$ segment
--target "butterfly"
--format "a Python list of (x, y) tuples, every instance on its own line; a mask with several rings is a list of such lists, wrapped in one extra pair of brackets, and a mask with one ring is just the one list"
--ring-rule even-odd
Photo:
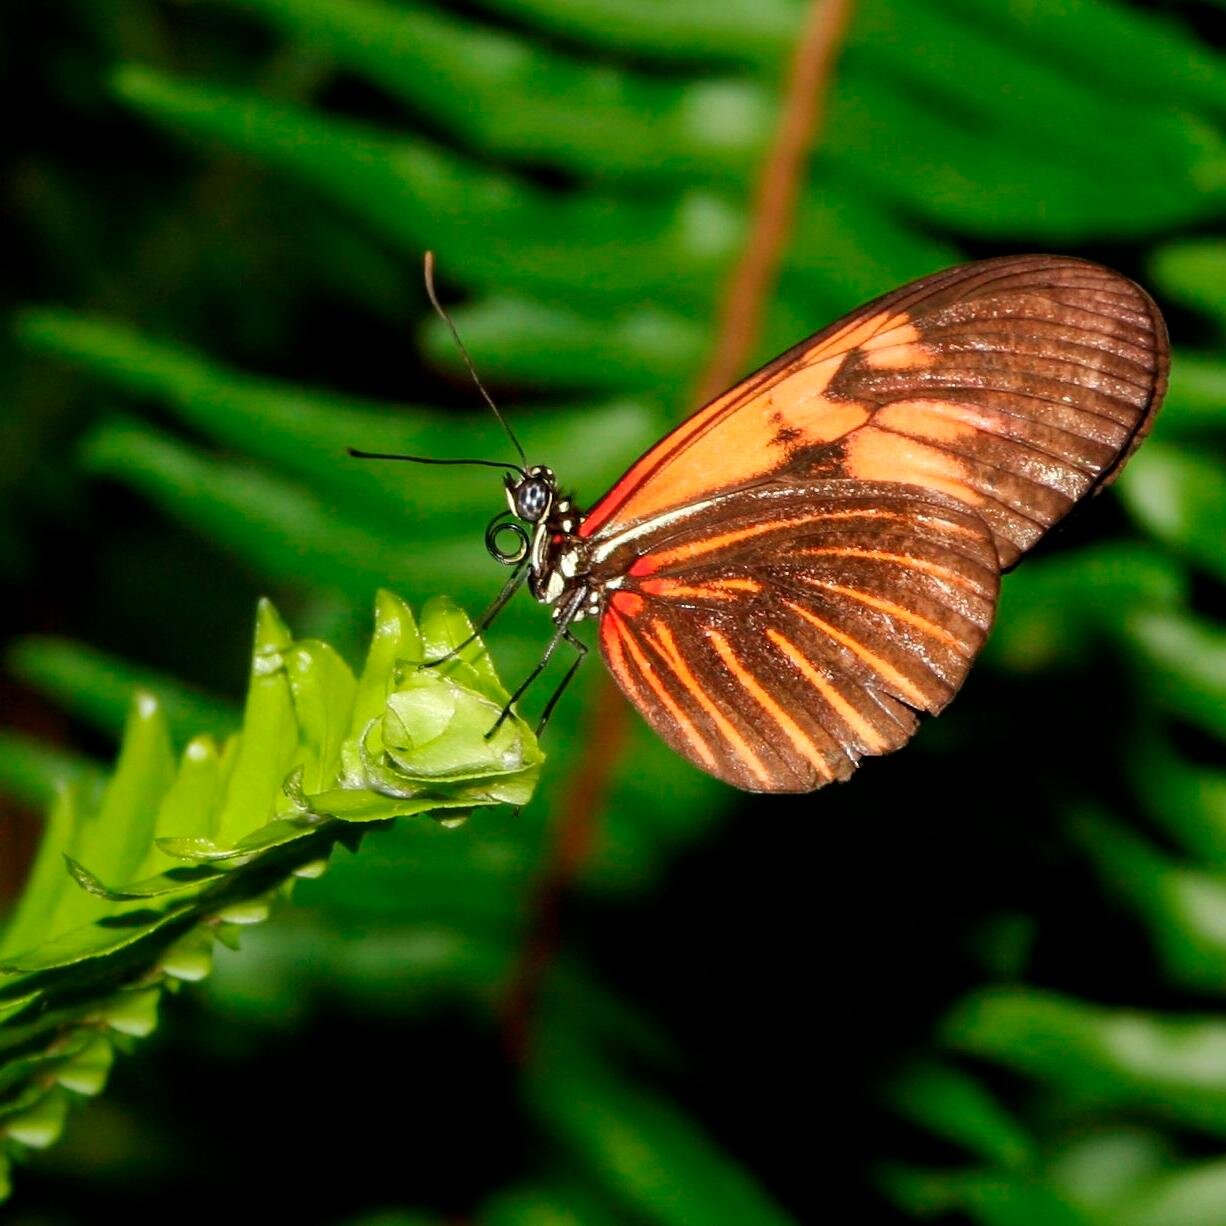
[(806, 792), (849, 777), (863, 757), (893, 752), (913, 736), (921, 713), (938, 714), (955, 696), (992, 626), (1001, 578), (1078, 502), (1110, 483), (1150, 429), (1165, 390), (1170, 352), (1161, 313), (1143, 288), (1107, 268), (1077, 258), (1031, 255), (984, 260), (936, 273), (870, 302), (784, 353), (693, 414), (648, 450), (586, 512), (575, 505), (546, 466), (505, 465), (508, 507), (486, 530), (490, 554), (517, 569), (481, 626), (525, 579), (534, 598), (551, 608), (556, 630), (540, 664), (512, 698), (518, 698), (563, 641), (578, 649), (568, 681), (587, 650), (571, 627), (585, 617), (597, 620), (600, 652), (621, 692), (665, 741), (697, 767), (747, 792)]

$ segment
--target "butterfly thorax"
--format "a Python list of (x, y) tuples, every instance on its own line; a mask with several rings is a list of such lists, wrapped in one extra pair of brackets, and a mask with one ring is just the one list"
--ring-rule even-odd
[(596, 615), (600, 610), (599, 592), (591, 580), (587, 543), (576, 534), (583, 518), (566, 499), (558, 503), (555, 515), (538, 525), (533, 538), (529, 587), (536, 600), (553, 608), (555, 620), (564, 617), (569, 621)]

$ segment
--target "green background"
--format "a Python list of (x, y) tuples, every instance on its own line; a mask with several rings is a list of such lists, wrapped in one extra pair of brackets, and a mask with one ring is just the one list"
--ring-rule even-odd
[[(597, 663), (557, 711), (539, 795), (525, 810), (483, 809), (458, 831), (413, 818), (371, 836), (217, 961), (210, 980), (162, 1001), (160, 1027), (71, 1118), (61, 1140), (16, 1169), (10, 1220), (43, 1224), (125, 1215), (250, 1216), (261, 1201), (300, 1221), (542, 1223), (900, 1220), (1193, 1226), (1226, 1220), (1226, 636), (1221, 623), (1226, 562), (1226, 52), (1220, 0), (1147, 7), (1103, 0), (860, 0), (837, 67), (757, 356), (765, 358), (869, 297), (964, 258), (1038, 249), (1083, 254), (1137, 277), (1162, 303), (1175, 345), (1172, 390), (1152, 436), (1113, 491), (1080, 511), (1006, 581), (997, 630), (961, 696), (901, 754), (868, 763), (851, 784), (798, 798), (745, 798), (695, 773), (635, 723), (605, 791), (588, 795), (577, 769), (593, 751)], [(481, 529), (503, 502), (496, 473), (348, 462), (343, 446), (503, 458), (508, 450), (424, 303), (419, 258), (429, 245), (465, 343), (529, 449), (587, 503), (684, 410), (714, 340), (719, 294), (737, 257), (803, 7), (792, 0), (478, 0), (451, 6), (385, 0), (71, 0), (6, 10), (1, 50), (8, 133), (3, 178), (9, 240), (0, 349), (0, 617), (7, 646), (0, 690), (0, 879), (6, 908), (19, 897), (53, 782), (110, 764), (135, 681), (161, 694), (175, 738), (233, 726), (245, 679), (256, 598), (270, 594), (298, 634), (324, 637), (356, 664), (381, 585), (417, 604), (442, 591), (476, 611), (505, 577), (485, 555)], [(568, 804), (592, 817), (595, 842), (564, 902), (525, 1063), (505, 1056), (502, 997), (523, 956), (552, 834)], [(547, 641), (548, 616), (524, 596), (487, 636), (503, 680), (518, 681)]]

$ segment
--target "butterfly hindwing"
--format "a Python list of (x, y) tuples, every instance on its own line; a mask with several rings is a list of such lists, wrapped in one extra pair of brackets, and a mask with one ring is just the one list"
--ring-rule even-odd
[(995, 550), (985, 523), (948, 497), (902, 486), (835, 480), (793, 485), (775, 482), (727, 496), (622, 544), (605, 564), (625, 569), (622, 584), (610, 598), (601, 620), (601, 651), (618, 684), (665, 740), (700, 767), (748, 791), (807, 791), (849, 775), (861, 756), (890, 752), (904, 743), (916, 729), (915, 711), (939, 711), (956, 692), (986, 635), (994, 611), (998, 576)]

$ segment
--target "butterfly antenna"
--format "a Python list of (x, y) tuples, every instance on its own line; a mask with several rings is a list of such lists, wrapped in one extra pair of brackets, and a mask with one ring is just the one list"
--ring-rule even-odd
[(452, 320), (440, 303), (434, 286), (434, 255), (432, 251), (426, 251), (424, 258), (424, 278), (429, 299), (435, 311), (447, 326), (462, 356), (464, 362), (473, 380), (485, 401), (493, 412), (517, 451), (523, 466), (527, 467), (527, 459), (524, 450), (509, 424), (482, 383), (467, 351)]
[(395, 460), (421, 464), (442, 465), (477, 465), (498, 468), (518, 473), (522, 476), (527, 475), (521, 466), (506, 462), (481, 459), (449, 459), (413, 456), (405, 454), (369, 452), (348, 446), (347, 452), (352, 458), (386, 460)]

